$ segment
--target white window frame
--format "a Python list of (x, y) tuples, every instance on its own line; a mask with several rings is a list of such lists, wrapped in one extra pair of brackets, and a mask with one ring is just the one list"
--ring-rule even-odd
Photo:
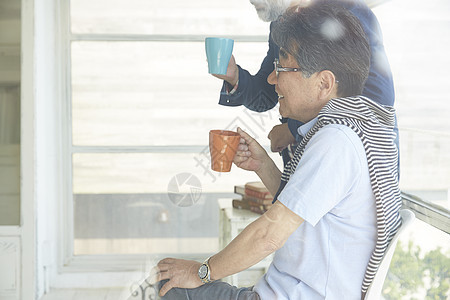
[[(70, 1), (50, 0), (55, 2), (56, 27), (61, 31), (56, 33), (59, 46), (57, 57), (57, 76), (60, 80), (60, 89), (57, 94), (61, 100), (61, 115), (55, 117), (62, 126), (62, 133), (60, 137), (55, 137), (59, 140), (61, 147), (61, 164), (60, 169), (62, 181), (60, 208), (60, 216), (56, 223), (59, 230), (57, 234), (57, 250), (58, 254), (57, 265), (52, 275), (51, 288), (105, 288), (121, 286), (125, 283), (129, 283), (131, 278), (142, 278), (149, 270), (148, 255), (133, 254), (127, 255), (80, 255), (74, 256), (74, 231), (72, 177), (72, 154), (74, 150), (78, 153), (89, 152), (103, 152), (116, 153), (123, 150), (129, 153), (137, 152), (142, 153), (197, 153), (203, 150), (204, 146), (162, 146), (126, 147), (102, 147), (72, 146), (71, 115), (71, 41), (175, 41), (203, 42), (206, 36), (196, 35), (142, 35), (108, 34), (72, 34), (70, 28)], [(263, 48), (267, 43), (267, 36), (231, 36), (235, 41), (256, 42), (261, 42)], [(193, 255), (179, 255), (179, 257), (200, 260), (206, 258)]]

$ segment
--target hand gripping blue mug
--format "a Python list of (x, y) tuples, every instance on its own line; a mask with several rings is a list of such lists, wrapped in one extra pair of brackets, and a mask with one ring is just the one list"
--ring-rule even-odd
[(207, 37), (205, 40), (205, 47), (208, 64), (208, 72), (211, 74), (215, 74), (226, 75), (227, 71), (228, 64), (231, 57), (234, 43), (232, 39), (225, 38)]

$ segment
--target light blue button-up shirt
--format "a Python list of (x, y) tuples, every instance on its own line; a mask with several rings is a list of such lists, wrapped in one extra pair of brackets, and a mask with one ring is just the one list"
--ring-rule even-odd
[[(305, 220), (291, 236), (282, 248), (276, 252), (272, 263), (266, 275), (257, 282), (255, 289), (262, 300), (285, 299), (313, 300), (318, 299), (360, 299), (362, 283), (367, 264), (376, 242), (376, 214), (375, 199), (371, 187), (366, 155), (360, 139), (351, 129), (343, 125), (327, 125), (318, 131), (309, 142), (298, 166), (278, 198), (281, 203)], [(317, 120), (315, 119), (298, 128), (299, 134), (304, 135), (313, 127)]]

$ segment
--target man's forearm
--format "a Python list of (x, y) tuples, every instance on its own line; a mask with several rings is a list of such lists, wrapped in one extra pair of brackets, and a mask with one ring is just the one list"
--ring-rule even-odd
[(263, 246), (265, 245), (263, 241), (264, 232), (258, 230), (259, 225), (253, 223), (248, 226), (232, 241), (220, 252), (210, 258), (209, 264), (211, 269), (211, 277), (214, 281), (242, 271), (254, 265), (276, 250)]
[(263, 165), (256, 173), (262, 181), (266, 187), (272, 195), (275, 195), (278, 190), (280, 184), (281, 178), (281, 172), (276, 165), (273, 160), (269, 158)]
[(209, 263), (211, 270), (211, 279), (217, 280), (244, 270), (254, 265), (283, 246), (289, 237), (298, 227), (304, 221), (299, 216), (295, 214), (278, 201), (263, 215), (249, 225), (232, 241), (223, 250), (211, 257)]

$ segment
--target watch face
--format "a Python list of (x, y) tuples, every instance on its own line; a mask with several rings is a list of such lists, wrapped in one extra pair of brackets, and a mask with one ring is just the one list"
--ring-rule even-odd
[(206, 277), (207, 273), (207, 266), (203, 264), (203, 266), (202, 264), (198, 271), (198, 276), (202, 279), (204, 279)]

